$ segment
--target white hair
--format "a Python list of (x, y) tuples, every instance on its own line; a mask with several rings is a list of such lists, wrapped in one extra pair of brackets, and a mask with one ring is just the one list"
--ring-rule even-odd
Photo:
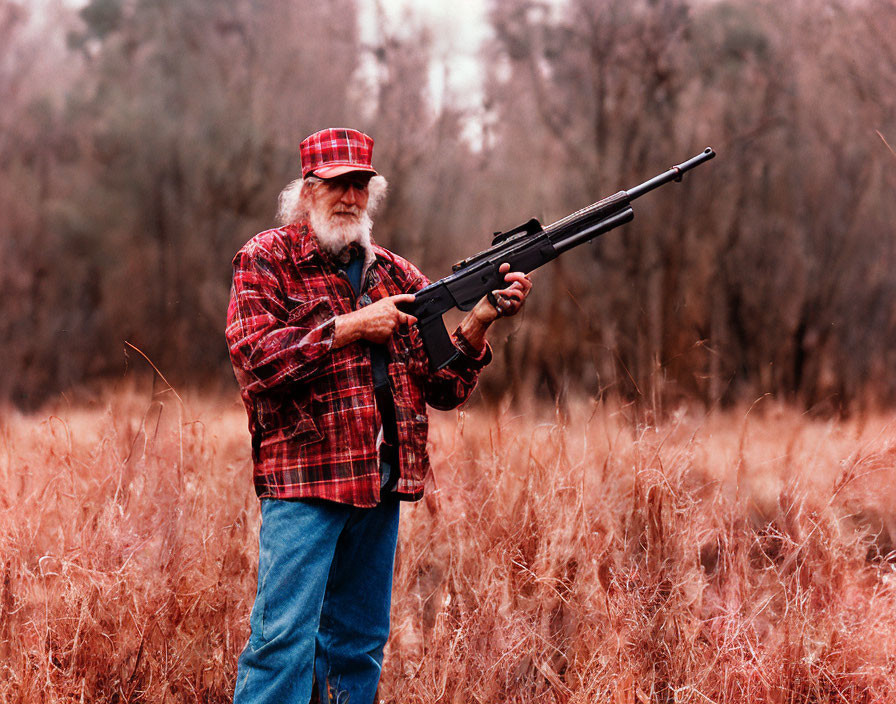
[[(319, 177), (312, 176), (291, 181), (281, 192), (278, 198), (277, 223), (281, 225), (295, 224), (309, 215), (308, 210), (307, 195), (323, 181)], [(367, 214), (372, 217), (385, 197), (388, 186), (387, 180), (383, 176), (377, 175), (370, 179), (368, 186), (369, 198), (367, 208)]]

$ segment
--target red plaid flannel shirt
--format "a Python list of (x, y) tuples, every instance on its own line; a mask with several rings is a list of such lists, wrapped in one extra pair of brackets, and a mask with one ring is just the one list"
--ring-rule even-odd
[[(307, 221), (261, 233), (248, 242), (233, 259), (233, 280), (226, 333), (231, 358), (249, 418), (256, 494), (262, 498), (316, 497), (367, 508), (380, 500), (380, 477), (376, 438), (379, 426), (367, 344), (362, 341), (334, 349), (335, 317), (387, 296), (417, 291), (429, 282), (411, 263), (374, 244), (375, 259), (368, 269), (357, 301), (347, 276), (322, 252)], [(432, 373), (416, 327), (400, 326), (389, 342), (389, 369), (398, 429), (400, 478), (395, 489), (403, 499), (420, 499), (429, 465), (426, 447), (428, 425), (425, 404), (448, 410), (462, 403), (474, 389), (480, 369), (492, 359), (488, 346), (479, 359), (462, 354), (444, 370)]]

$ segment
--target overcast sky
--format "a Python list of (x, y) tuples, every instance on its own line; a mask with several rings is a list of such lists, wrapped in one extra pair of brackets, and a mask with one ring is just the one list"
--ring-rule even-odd
[[(446, 86), (444, 78), (447, 74), (447, 87), (464, 108), (473, 108), (478, 105), (481, 85), (481, 72), (477, 59), (477, 54), (482, 43), (491, 37), (491, 29), (487, 20), (487, 0), (380, 0), (393, 29), (398, 30), (403, 26), (419, 26), (421, 22), (433, 29), (433, 64), (430, 74), (430, 82), (434, 100), (438, 103)], [(359, 4), (362, 14), (362, 37), (368, 41), (374, 41), (376, 0), (360, 0)]]

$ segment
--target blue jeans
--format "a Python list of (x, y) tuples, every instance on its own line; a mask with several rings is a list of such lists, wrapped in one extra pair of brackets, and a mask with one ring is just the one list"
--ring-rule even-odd
[(257, 594), (250, 618), (251, 636), (239, 659), (234, 704), (308, 704), (315, 679), (323, 702), (372, 703), (378, 686), (384, 647), (388, 637), (393, 567), (399, 520), (399, 502), (392, 498), (371, 509), (319, 501), (263, 499), (261, 503), (262, 522), (259, 538), (259, 562)]

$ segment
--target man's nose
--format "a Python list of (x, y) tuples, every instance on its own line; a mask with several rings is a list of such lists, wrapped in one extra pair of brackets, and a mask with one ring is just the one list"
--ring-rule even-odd
[(353, 185), (347, 185), (344, 190), (341, 200), (347, 204), (355, 204), (359, 201), (360, 191)]

